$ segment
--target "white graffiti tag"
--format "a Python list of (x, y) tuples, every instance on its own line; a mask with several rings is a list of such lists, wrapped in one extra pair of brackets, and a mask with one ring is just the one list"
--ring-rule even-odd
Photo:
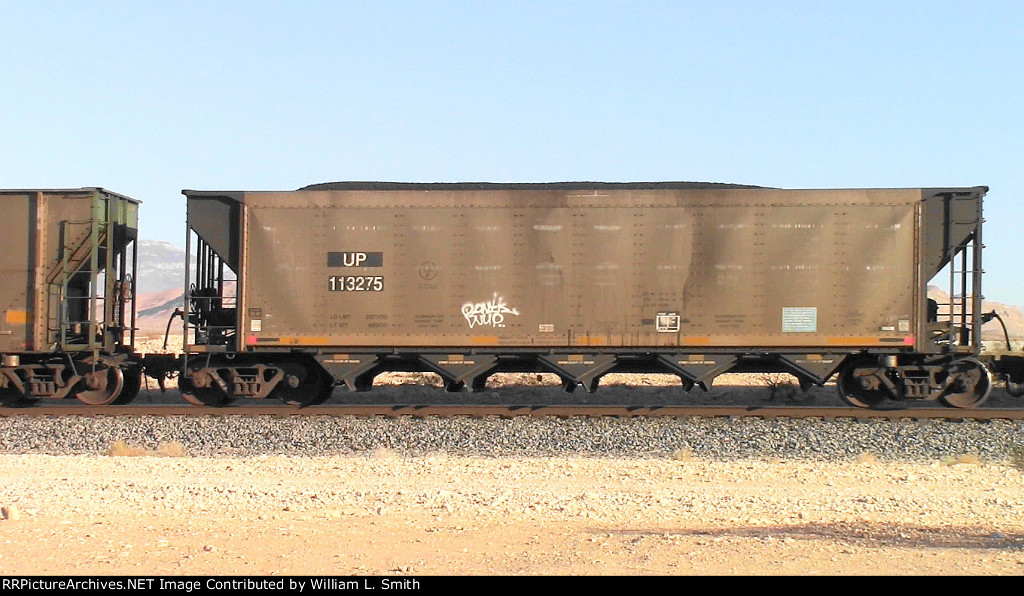
[(496, 291), (490, 301), (474, 303), (465, 303), (461, 308), (461, 313), (465, 317), (471, 328), (478, 326), (505, 327), (504, 322), (506, 315), (520, 315), (517, 310), (507, 306), (503, 298)]

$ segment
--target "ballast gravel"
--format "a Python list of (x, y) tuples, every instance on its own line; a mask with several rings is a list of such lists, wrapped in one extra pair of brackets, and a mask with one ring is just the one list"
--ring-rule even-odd
[(246, 456), (272, 454), (312, 456), (361, 454), (384, 448), (405, 455), (446, 454), (464, 456), (575, 456), (666, 457), (683, 451), (707, 459), (728, 460), (754, 457), (834, 461), (846, 460), (868, 453), (888, 461), (926, 462), (971, 454), (988, 461), (1007, 461), (1024, 447), (1024, 422), (995, 421), (855, 420), (724, 418), (411, 418), (365, 418), (322, 416), (231, 416), (201, 417), (116, 416), (110, 417), (0, 417), (0, 452), (61, 455), (106, 453), (118, 441), (152, 451), (167, 443), (180, 444), (187, 454), (197, 456)]

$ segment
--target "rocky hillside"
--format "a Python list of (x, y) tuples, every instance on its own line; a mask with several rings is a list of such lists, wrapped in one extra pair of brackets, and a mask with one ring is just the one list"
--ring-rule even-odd
[(167, 321), (176, 308), (181, 308), (183, 301), (183, 294), (180, 288), (145, 293), (138, 296), (137, 313), (137, 324), (144, 334), (158, 330), (162, 332), (166, 329)]
[[(982, 312), (987, 313), (994, 310), (1005, 324), (1011, 339), (1015, 342), (1024, 339), (1024, 315), (1018, 307), (988, 300), (984, 300), (982, 304)], [(1002, 328), (997, 320), (992, 320), (983, 327), (983, 338), (986, 343), (990, 341), (995, 342), (1005, 341), (1005, 336)], [(928, 286), (928, 296), (938, 302), (942, 313), (946, 312), (950, 300), (948, 294), (936, 286)]]
[(138, 274), (137, 285), (139, 294), (143, 294), (173, 289), (181, 290), (183, 282), (184, 270), (184, 250), (172, 244), (165, 242), (146, 240), (140, 240), (138, 250)]

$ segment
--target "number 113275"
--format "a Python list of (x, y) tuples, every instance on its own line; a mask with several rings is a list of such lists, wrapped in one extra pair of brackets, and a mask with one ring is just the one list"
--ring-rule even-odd
[(383, 276), (329, 276), (328, 281), (328, 287), (330, 291), (359, 292), (379, 292), (384, 290)]

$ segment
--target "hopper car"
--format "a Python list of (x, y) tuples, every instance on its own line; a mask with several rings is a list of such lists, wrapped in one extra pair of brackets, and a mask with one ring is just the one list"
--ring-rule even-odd
[(74, 397), (87, 404), (98, 405), (130, 401), (141, 386), (141, 362), (134, 350), (136, 249), (139, 201), (99, 188), (53, 190), (0, 190), (2, 252), (0, 259), (0, 402), (13, 403), (28, 399)]

